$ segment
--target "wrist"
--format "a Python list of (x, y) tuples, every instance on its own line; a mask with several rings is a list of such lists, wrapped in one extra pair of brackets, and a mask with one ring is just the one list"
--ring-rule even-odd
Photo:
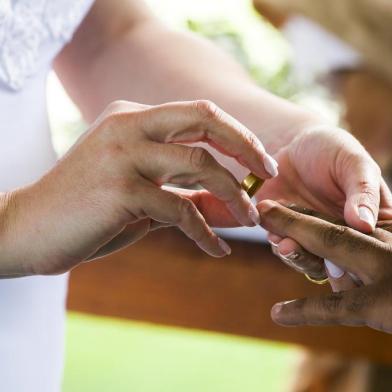
[(316, 115), (312, 113), (303, 113), (303, 114), (282, 126), (276, 134), (275, 140), (272, 142), (273, 144), (272, 148), (274, 152), (278, 151), (282, 148), (287, 146), (293, 143), (297, 140), (301, 139), (315, 132), (331, 130), (338, 128), (323, 118)]
[(284, 147), (290, 144), (299, 135), (305, 132), (309, 129), (323, 126), (327, 128), (335, 127), (329, 121), (321, 116), (298, 105), (284, 99), (276, 96), (249, 83), (246, 85), (236, 86), (236, 106), (224, 108), (230, 113), (246, 125), (250, 130), (254, 132), (263, 143), (269, 153), (274, 154)]
[(20, 235), (16, 234), (17, 228), (16, 220), (17, 202), (17, 192), (8, 192), (0, 194), (0, 265), (0, 278), (14, 277), (17, 276), (30, 275), (24, 263), (24, 261), (20, 251), (23, 247), (23, 241)]

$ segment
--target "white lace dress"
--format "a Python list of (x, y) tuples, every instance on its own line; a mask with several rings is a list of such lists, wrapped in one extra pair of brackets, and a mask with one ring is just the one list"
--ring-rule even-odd
[[(56, 158), (51, 142), (46, 109), (46, 80), (53, 59), (70, 38), (94, 0), (0, 0), (0, 191), (5, 191), (32, 182), (38, 178), (54, 164)], [(55, 392), (61, 389), (63, 357), (64, 310), (67, 282), (67, 275), (53, 277), (34, 277), (5, 280), (0, 280), (0, 390), (6, 392)]]

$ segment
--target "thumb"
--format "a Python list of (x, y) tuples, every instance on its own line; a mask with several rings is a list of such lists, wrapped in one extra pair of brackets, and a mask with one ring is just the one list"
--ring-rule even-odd
[(374, 161), (366, 157), (358, 159), (353, 157), (353, 161), (348, 172), (342, 174), (343, 182), (342, 187), (346, 196), (346, 200), (344, 210), (344, 218), (348, 225), (360, 231), (367, 233), (373, 231), (376, 225), (378, 219), (380, 203), (380, 191), (382, 178), (380, 169)]

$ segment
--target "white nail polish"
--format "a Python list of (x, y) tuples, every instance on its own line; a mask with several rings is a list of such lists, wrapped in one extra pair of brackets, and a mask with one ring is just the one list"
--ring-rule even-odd
[(328, 272), (328, 273), (332, 278), (337, 279), (341, 278), (344, 274), (346, 272), (330, 261), (326, 259), (324, 259), (325, 263), (325, 266)]
[(268, 240), (268, 241), (272, 247), (278, 247), (278, 243), (276, 243), (270, 240)]
[(364, 206), (360, 206), (358, 212), (359, 210), (359, 216), (361, 220), (367, 223), (373, 228), (375, 227), (375, 219), (372, 212), (371, 213), (370, 209)]
[(278, 162), (273, 158), (269, 155), (267, 153), (264, 157), (264, 165), (265, 169), (272, 177), (276, 177), (278, 174)]
[(294, 260), (298, 258), (299, 254), (297, 252), (293, 251), (284, 255), (280, 253), (279, 254), (282, 260), (292, 263)]

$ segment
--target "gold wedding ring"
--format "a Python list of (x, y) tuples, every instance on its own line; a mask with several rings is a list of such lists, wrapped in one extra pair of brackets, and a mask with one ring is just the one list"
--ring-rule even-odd
[(251, 173), (241, 182), (241, 187), (246, 191), (250, 198), (252, 198), (257, 192), (261, 187), (263, 185), (264, 181), (252, 173)]
[(307, 274), (305, 274), (306, 279), (313, 283), (319, 285), (323, 285), (327, 283), (328, 283), (329, 279), (330, 278), (327, 278), (319, 280), (312, 278)]

